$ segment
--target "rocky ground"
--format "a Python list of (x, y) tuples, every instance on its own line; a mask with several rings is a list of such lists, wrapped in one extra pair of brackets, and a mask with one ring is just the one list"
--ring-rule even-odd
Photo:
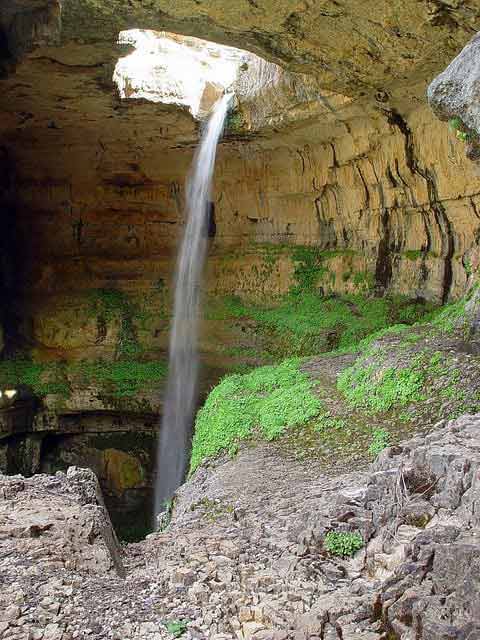
[[(243, 449), (237, 457), (200, 470), (180, 489), (170, 525), (162, 532), (151, 534), (145, 541), (120, 548), (111, 529), (93, 474), (72, 467), (66, 475), (0, 478), (0, 635), (1, 639), (64, 640), (79, 638), (130, 640), (159, 640), (163, 638), (262, 639), (423, 640), (480, 639), (480, 415), (464, 416), (430, 433), (385, 450), (370, 469), (360, 469), (338, 475), (321, 468), (319, 463), (296, 461), (272, 444)], [(350, 559), (329, 554), (324, 545), (327, 532), (358, 532), (366, 544)]]

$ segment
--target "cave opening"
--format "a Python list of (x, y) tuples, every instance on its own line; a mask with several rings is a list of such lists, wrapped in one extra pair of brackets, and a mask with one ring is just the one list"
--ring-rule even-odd
[(249, 63), (255, 56), (249, 52), (197, 38), (172, 33), (138, 29), (131, 29), (119, 33), (119, 44), (134, 50), (119, 59), (114, 70), (113, 79), (121, 99), (139, 99), (186, 107), (195, 119), (202, 119), (206, 117), (219, 97), (233, 86), (240, 74), (248, 69)]

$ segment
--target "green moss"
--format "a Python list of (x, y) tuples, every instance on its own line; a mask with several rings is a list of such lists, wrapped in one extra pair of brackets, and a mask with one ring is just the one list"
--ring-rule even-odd
[(229, 112), (226, 121), (225, 128), (227, 132), (232, 133), (239, 133), (244, 129), (245, 125), (243, 116), (241, 112), (237, 110), (233, 110)]
[(204, 497), (199, 501), (191, 505), (190, 510), (192, 511), (201, 510), (203, 513), (203, 517), (208, 521), (212, 523), (217, 521), (224, 516), (232, 516), (234, 509), (233, 505), (223, 503), (219, 500), (214, 500)]
[(426, 253), (421, 250), (405, 250), (402, 255), (409, 260), (414, 261), (423, 257)]
[(0, 385), (4, 387), (16, 387), (20, 385), (25, 385), (31, 388), (34, 393), (40, 397), (42, 397), (52, 394), (57, 394), (63, 397), (67, 397), (70, 393), (70, 388), (65, 376), (66, 372), (65, 364), (57, 362), (47, 363), (36, 363), (27, 359), (9, 359), (0, 362)]
[(188, 623), (184, 621), (170, 621), (165, 623), (165, 626), (168, 632), (175, 638), (179, 638), (184, 635), (187, 631), (188, 627)]
[(291, 287), (290, 296), (299, 296), (316, 291), (319, 283), (328, 273), (328, 268), (322, 264), (324, 256), (319, 248), (306, 246), (295, 246), (292, 251), (291, 258), (294, 264), (294, 271), (293, 276), (295, 280), (295, 284)]
[(409, 330), (409, 325), (405, 324), (396, 324), (380, 329), (370, 334), (358, 342), (354, 351), (363, 352), (367, 351), (374, 342), (386, 336), (393, 336), (403, 334), (408, 328)]
[(167, 370), (165, 362), (159, 361), (142, 362), (131, 360), (121, 360), (113, 362), (108, 362), (101, 360), (94, 361), (83, 361), (70, 366), (70, 371), (80, 379), (80, 383), (98, 385), (103, 388), (104, 393), (108, 393), (114, 398), (129, 398), (134, 396), (140, 391), (153, 390), (161, 380), (165, 378)]
[(39, 397), (55, 394), (67, 399), (71, 394), (73, 387), (97, 386), (101, 394), (109, 396), (113, 399), (132, 398), (140, 391), (153, 390), (166, 375), (167, 366), (164, 361), (143, 362), (132, 360), (120, 360), (113, 362), (99, 360), (74, 363), (56, 362), (38, 363), (25, 359), (11, 359), (0, 361), (0, 385), (15, 387), (21, 385), (27, 385)]
[(103, 317), (107, 321), (115, 319), (126, 315), (130, 315), (133, 311), (133, 307), (127, 295), (119, 290), (113, 289), (102, 288), (100, 289), (93, 289), (88, 293), (89, 311), (90, 315), (94, 317), (99, 316)]
[(335, 556), (344, 557), (348, 557), (352, 556), (360, 549), (364, 546), (364, 540), (360, 533), (356, 532), (328, 532), (324, 541), (324, 546), (327, 552)]
[(346, 428), (347, 424), (345, 420), (340, 418), (333, 417), (328, 411), (326, 413), (319, 415), (315, 421), (313, 427), (316, 432), (324, 434), (326, 432), (331, 432), (335, 430), (342, 430)]
[(148, 312), (138, 304), (133, 302), (127, 294), (119, 290), (103, 288), (91, 290), (88, 295), (88, 315), (98, 318), (105, 322), (118, 321), (119, 329), (116, 350), (117, 357), (134, 358), (138, 357), (144, 351), (138, 340), (136, 322), (144, 324), (147, 319)]
[(384, 412), (396, 407), (400, 407), (422, 399), (421, 392), (425, 383), (425, 374), (419, 366), (418, 360), (414, 360), (410, 366), (405, 368), (391, 367), (383, 369), (378, 366), (378, 362), (374, 364), (367, 364), (367, 360), (372, 354), (368, 353), (367, 355), (359, 358), (353, 365), (342, 372), (338, 378), (337, 386), (351, 406), (364, 409), (374, 413)]
[(460, 325), (462, 320), (465, 316), (465, 308), (467, 300), (464, 298), (458, 301), (445, 306), (433, 312), (428, 316), (426, 317), (425, 321), (431, 323), (433, 327), (445, 333), (451, 333)]
[(192, 446), (191, 465), (192, 472), (207, 458), (215, 455), (222, 451), (235, 452), (240, 441), (250, 438), (256, 431), (260, 437), (270, 440), (277, 438), (288, 428), (303, 424), (318, 413), (321, 408), (321, 402), (312, 392), (313, 383), (307, 375), (299, 370), (300, 360), (290, 359), (277, 366), (260, 367), (245, 375), (232, 375), (225, 378), (212, 391), (197, 415)]
[(355, 286), (360, 292), (367, 293), (373, 290), (375, 286), (375, 280), (374, 276), (371, 272), (367, 271), (363, 271), (361, 272), (357, 272), (353, 274), (353, 282)]
[(369, 447), (368, 451), (371, 456), (375, 457), (379, 455), (384, 449), (390, 446), (390, 436), (389, 432), (384, 429), (379, 428), (373, 431), (372, 440)]
[(451, 130), (455, 132), (455, 135), (457, 139), (463, 142), (469, 142), (479, 137), (473, 132), (465, 125), (460, 117), (454, 117), (449, 120), (449, 126)]
[(463, 122), (461, 118), (459, 117), (454, 117), (449, 120), (449, 126), (451, 129), (455, 131), (460, 130), (463, 128)]
[[(208, 317), (222, 321), (248, 319), (255, 321), (256, 331), (263, 336), (266, 344), (264, 348), (275, 358), (314, 355), (322, 352), (336, 350), (343, 352), (357, 350), (360, 342), (368, 336), (377, 331), (401, 331), (398, 323), (409, 324), (415, 322), (431, 309), (431, 306), (413, 302), (399, 296), (380, 298), (351, 295), (323, 297), (314, 292), (298, 290), (283, 297), (277, 306), (269, 308), (244, 303), (238, 298), (226, 298), (210, 306)], [(306, 280), (313, 282), (309, 275)], [(391, 325), (398, 325), (390, 330)]]

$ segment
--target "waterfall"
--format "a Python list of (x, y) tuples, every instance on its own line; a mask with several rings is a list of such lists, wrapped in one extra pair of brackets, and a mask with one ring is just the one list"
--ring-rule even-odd
[(169, 346), (169, 370), (157, 456), (157, 475), (155, 491), (155, 516), (164, 509), (165, 501), (170, 499), (183, 480), (186, 470), (190, 435), (196, 407), (199, 360), (198, 351), (198, 333), (201, 284), (207, 248), (207, 212), (218, 142), (221, 135), (232, 94), (226, 94), (215, 105), (203, 132), (200, 144), (193, 161), (192, 170), (187, 183), (186, 198), (186, 227), (178, 256), (175, 285), (174, 313)]

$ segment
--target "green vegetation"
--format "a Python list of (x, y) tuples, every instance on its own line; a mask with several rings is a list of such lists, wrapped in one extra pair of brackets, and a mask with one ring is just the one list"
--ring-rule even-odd
[(427, 316), (426, 320), (430, 322), (433, 326), (435, 328), (445, 333), (451, 333), (454, 329), (458, 327), (465, 315), (465, 307), (467, 300), (463, 297), (462, 299), (454, 303), (445, 306), (432, 313), (429, 317)]
[(420, 258), (426, 254), (421, 250), (408, 250), (403, 253), (404, 257), (408, 259), (409, 260), (414, 261)]
[(110, 362), (98, 360), (94, 361), (83, 361), (79, 363), (69, 365), (68, 370), (85, 384), (95, 383), (110, 393), (115, 398), (130, 397), (135, 396), (140, 390), (152, 390), (160, 380), (165, 378), (167, 370), (166, 362), (156, 361), (143, 362), (132, 360), (121, 360)]
[(344, 419), (333, 417), (328, 411), (318, 416), (314, 423), (314, 431), (324, 434), (326, 432), (330, 432), (333, 430), (344, 430), (347, 425), (346, 421)]
[(360, 533), (356, 532), (328, 532), (324, 541), (324, 546), (327, 552), (335, 556), (343, 557), (343, 558), (352, 556), (360, 549), (364, 546), (364, 540)]
[(449, 125), (451, 130), (455, 132), (456, 138), (464, 142), (468, 142), (472, 140), (474, 136), (463, 123), (462, 119), (458, 117), (454, 117), (449, 120)]
[(422, 318), (424, 314), (431, 310), (433, 306), (410, 301), (400, 296), (380, 298), (351, 294), (338, 297), (324, 297), (308, 291), (301, 294), (296, 290), (283, 298), (277, 306), (270, 308), (244, 304), (239, 298), (225, 298), (210, 317), (223, 320), (252, 319), (256, 324), (256, 331), (265, 338), (265, 350), (276, 357), (305, 356), (317, 354), (321, 352), (337, 350), (341, 352), (356, 351), (363, 339), (380, 330), (394, 332), (402, 328), (400, 323), (412, 324)]
[(121, 291), (114, 289), (94, 289), (89, 294), (89, 307), (88, 311), (90, 316), (98, 318), (98, 321), (106, 323), (117, 320), (119, 324), (116, 353), (118, 357), (132, 358), (137, 357), (142, 353), (142, 348), (138, 340), (134, 319), (141, 321), (145, 319), (145, 314), (137, 304), (133, 303), (127, 294)]
[(234, 507), (230, 504), (225, 504), (218, 500), (214, 500), (204, 497), (199, 501), (191, 505), (190, 510), (194, 512), (197, 508), (203, 510), (204, 515), (203, 517), (209, 522), (215, 522), (223, 516), (232, 516), (234, 512)]
[(198, 412), (192, 446), (191, 473), (207, 458), (215, 455), (222, 451), (235, 452), (240, 441), (250, 438), (255, 434), (267, 440), (272, 440), (280, 436), (286, 429), (303, 424), (320, 412), (321, 402), (312, 391), (313, 384), (308, 375), (299, 370), (300, 361), (296, 359), (289, 359), (277, 366), (260, 367), (247, 374), (226, 376), (210, 393), (205, 404)]
[(55, 362), (38, 363), (25, 359), (12, 359), (0, 361), (0, 385), (15, 387), (21, 385), (27, 385), (40, 398), (54, 393), (66, 398), (71, 395), (73, 383), (79, 387), (94, 385), (99, 387), (102, 392), (116, 398), (130, 398), (134, 396), (141, 390), (153, 389), (166, 375), (167, 368), (165, 363), (160, 361), (143, 362), (132, 360), (104, 361), (105, 360), (83, 361), (77, 363)]
[(88, 294), (82, 308), (88, 318), (96, 318), (100, 330), (106, 334), (108, 323), (117, 323), (118, 329), (114, 361), (99, 359), (68, 362), (62, 360), (41, 362), (34, 361), (28, 355), (20, 354), (0, 362), (0, 386), (28, 386), (36, 396), (41, 397), (55, 394), (64, 399), (69, 398), (74, 387), (97, 386), (101, 395), (114, 402), (123, 399), (132, 399), (141, 391), (153, 390), (166, 374), (166, 364), (162, 361), (142, 361), (143, 350), (138, 340), (136, 323), (141, 327), (150, 316), (140, 305), (132, 301), (127, 294), (115, 289), (92, 289)]
[(171, 621), (163, 623), (167, 630), (173, 637), (178, 638), (185, 634), (188, 627), (188, 623), (184, 621)]
[(244, 120), (243, 116), (240, 111), (231, 110), (227, 116), (225, 127), (226, 131), (232, 133), (236, 133), (241, 132), (244, 127)]
[[(261, 347), (277, 361), (286, 357), (315, 355), (327, 351), (355, 351), (359, 342), (371, 333), (398, 323), (412, 324), (418, 321), (434, 308), (434, 304), (411, 300), (399, 295), (379, 298), (372, 295), (374, 288), (374, 275), (367, 271), (355, 271), (352, 266), (355, 252), (347, 250), (324, 250), (310, 246), (258, 245), (254, 250), (263, 254), (262, 266), (256, 268), (256, 277), (261, 291), (263, 279), (269, 279), (274, 271), (278, 260), (282, 256), (292, 261), (293, 267), (293, 283), (287, 294), (278, 297), (270, 304), (249, 303), (236, 297), (227, 297), (222, 300), (216, 299), (207, 311), (207, 318), (218, 320), (253, 320), (248, 329), (255, 332), (266, 341)], [(327, 294), (331, 290), (335, 275), (329, 269), (329, 262), (339, 256), (351, 258), (352, 268), (341, 277), (355, 287), (355, 293), (340, 295)]]
[(353, 365), (342, 372), (338, 378), (337, 386), (351, 406), (363, 409), (373, 413), (377, 413), (387, 411), (395, 407), (405, 406), (411, 402), (423, 399), (421, 392), (425, 383), (425, 374), (419, 366), (419, 359), (415, 357), (409, 366), (403, 368), (395, 367), (381, 368), (378, 362), (372, 363), (367, 362), (372, 355), (371, 351), (360, 357)]
[(66, 378), (64, 366), (60, 363), (56, 362), (42, 364), (33, 362), (27, 359), (20, 358), (0, 361), (0, 385), (4, 387), (17, 387), (22, 384), (30, 387), (35, 394), (41, 397), (51, 394), (57, 394), (65, 397), (70, 394), (70, 388)]
[(372, 440), (368, 450), (371, 456), (376, 457), (386, 448), (390, 446), (390, 434), (384, 429), (379, 428), (373, 431)]
[(319, 283), (328, 273), (328, 269), (323, 263), (324, 253), (315, 247), (297, 246), (292, 250), (291, 257), (294, 264), (294, 271), (293, 276), (295, 280), (295, 284), (291, 287), (290, 295), (296, 297), (316, 291)]

